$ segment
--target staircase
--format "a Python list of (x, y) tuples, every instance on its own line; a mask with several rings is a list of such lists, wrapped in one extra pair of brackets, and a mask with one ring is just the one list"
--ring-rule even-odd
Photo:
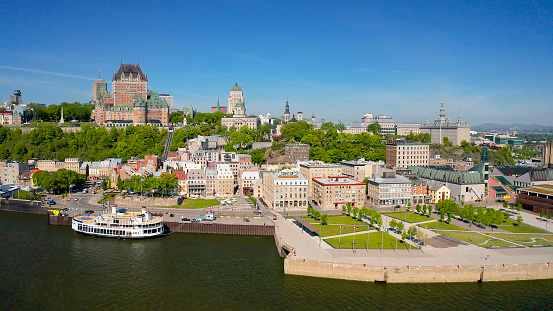
[(174, 131), (172, 127), (170, 127), (169, 130), (169, 134), (167, 139), (162, 157), (162, 160), (166, 160), (168, 156), (169, 149), (172, 143), (172, 139), (173, 137)]

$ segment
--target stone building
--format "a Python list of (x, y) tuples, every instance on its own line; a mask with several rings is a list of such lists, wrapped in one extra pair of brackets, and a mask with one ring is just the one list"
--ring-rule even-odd
[(426, 166), (429, 162), (429, 144), (395, 140), (386, 144), (386, 164), (406, 168), (411, 165), (416, 166)]
[(411, 186), (412, 182), (406, 177), (389, 172), (385, 172), (382, 176), (375, 174), (375, 177), (368, 179), (368, 193), (367, 198), (369, 202), (378, 207), (390, 207), (398, 205), (403, 206), (407, 205), (411, 200)]
[(0, 180), (2, 185), (11, 184), (15, 184), (22, 173), (29, 171), (29, 164), (26, 162), (13, 162), (9, 160), (2, 160), (0, 163)]
[(313, 194), (312, 199), (318, 202), (320, 208), (324, 210), (338, 209), (342, 209), (342, 206), (350, 202), (352, 207), (362, 207), (365, 202), (365, 192), (366, 184), (344, 176), (333, 176), (329, 177), (317, 177), (313, 178)]
[(286, 144), (285, 147), (285, 163), (288, 164), (295, 164), (301, 161), (307, 161), (309, 160), (310, 150), (310, 146), (307, 144), (294, 143), (296, 144)]
[(307, 178), (309, 186), (309, 195), (312, 197), (314, 194), (314, 184), (313, 179), (315, 178), (335, 176), (342, 176), (342, 167), (337, 164), (331, 164), (325, 163), (321, 161), (307, 161), (298, 163), (300, 172)]
[(246, 126), (251, 129), (257, 129), (257, 124), (258, 122), (257, 117), (246, 117), (246, 110), (243, 93), (242, 89), (236, 84), (231, 90), (229, 98), (229, 107), (228, 105), (229, 112), (233, 114), (233, 116), (229, 118), (226, 117), (221, 119), (221, 124), (226, 127), (229, 128), (233, 127), (238, 130), (244, 126)]
[(294, 170), (288, 170), (286, 169), (279, 172), (269, 172), (263, 173), (263, 198), (268, 208), (269, 208), (279, 211), (304, 210), (308, 207), (308, 182), (304, 175)]
[(427, 118), (421, 126), (420, 131), (422, 133), (429, 133), (431, 136), (431, 143), (436, 144), (442, 144), (445, 137), (454, 145), (459, 146), (463, 140), (470, 143), (471, 138), (469, 125), (461, 120), (461, 116), (459, 116), (457, 122), (453, 122), (446, 117), (444, 103), (442, 100), (439, 118), (435, 119), (434, 122), (429, 122)]

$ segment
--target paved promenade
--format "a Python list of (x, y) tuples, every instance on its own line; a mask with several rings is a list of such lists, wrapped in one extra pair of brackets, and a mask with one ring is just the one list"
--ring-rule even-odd
[[(511, 248), (483, 248), (473, 245), (459, 245), (455, 247), (443, 248), (436, 248), (429, 246), (424, 246), (420, 249), (405, 250), (380, 249), (357, 249), (354, 253), (353, 249), (334, 249), (325, 242), (319, 240), (319, 236), (312, 236), (303, 230), (290, 219), (285, 219), (279, 215), (275, 221), (277, 232), (284, 242), (293, 247), (295, 252), (291, 255), (298, 259), (302, 259), (342, 263), (361, 264), (385, 266), (438, 266), (510, 264), (542, 263), (553, 262), (553, 247)], [(438, 235), (430, 230), (421, 229), (427, 232), (429, 238)], [(398, 234), (389, 233), (397, 238)], [(388, 222), (392, 219), (382, 219)]]

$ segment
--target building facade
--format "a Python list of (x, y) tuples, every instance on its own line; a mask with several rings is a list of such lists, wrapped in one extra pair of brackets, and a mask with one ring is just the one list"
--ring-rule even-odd
[(279, 172), (268, 172), (263, 174), (263, 188), (263, 198), (268, 208), (269, 208), (279, 211), (304, 210), (308, 207), (308, 183), (306, 177), (302, 174), (296, 171), (290, 170), (283, 170)]
[(313, 187), (314, 189), (312, 198), (318, 202), (320, 208), (324, 210), (340, 209), (349, 202), (352, 207), (363, 207), (365, 200), (365, 192), (366, 184), (344, 176), (330, 177), (317, 177), (313, 178)]
[(406, 168), (409, 166), (424, 166), (428, 165), (429, 161), (429, 144), (423, 143), (417, 143), (401, 141), (395, 141), (386, 144), (386, 164)]
[(314, 193), (314, 183), (313, 179), (315, 178), (335, 176), (342, 176), (342, 167), (337, 164), (331, 164), (325, 163), (321, 161), (307, 161), (305, 162), (299, 162), (299, 168), (300, 172), (307, 178), (309, 187), (309, 196), (313, 197)]
[(125, 127), (131, 125), (144, 125), (149, 124), (157, 126), (169, 126), (169, 120), (170, 108), (166, 100), (156, 93), (148, 91), (148, 80), (146, 75), (142, 71), (139, 65), (125, 64), (121, 64), (118, 72), (114, 74), (112, 85), (113, 98), (106, 88), (102, 87), (98, 96), (94, 112), (94, 118), (97, 124), (113, 127)]
[(420, 133), (429, 133), (431, 136), (431, 143), (436, 144), (443, 144), (443, 139), (446, 138), (454, 145), (459, 146), (462, 141), (471, 142), (470, 129), (468, 123), (462, 121), (460, 115), (457, 122), (453, 122), (446, 117), (444, 103), (442, 100), (439, 118), (434, 120), (434, 122), (428, 122), (428, 117), (421, 126)]
[(398, 205), (407, 205), (411, 200), (411, 181), (406, 177), (389, 172), (385, 172), (382, 176), (376, 174), (374, 178), (368, 179), (368, 190), (367, 201), (378, 207), (390, 207)]
[(307, 144), (301, 144), (297, 143), (295, 144), (286, 144), (285, 147), (285, 163), (288, 164), (295, 164), (299, 162), (308, 161), (309, 159), (310, 150), (310, 146)]

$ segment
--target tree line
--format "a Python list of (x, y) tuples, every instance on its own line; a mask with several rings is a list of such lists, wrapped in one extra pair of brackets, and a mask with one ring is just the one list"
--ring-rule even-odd
[(0, 126), (0, 158), (21, 161), (26, 161), (31, 158), (48, 159), (60, 159), (78, 157), (85, 161), (96, 161), (111, 158), (122, 158), (126, 161), (133, 156), (141, 158), (149, 154), (162, 155), (168, 134), (167, 130), (152, 126), (130, 126), (125, 129), (97, 127), (93, 125), (84, 125), (81, 131), (66, 133), (58, 126), (50, 125), (45, 125), (24, 134), (20, 128), (11, 130), (7, 127)]
[(52, 173), (48, 172), (38, 172), (33, 174), (33, 183), (41, 187), (49, 192), (53, 192), (55, 194), (68, 192), (74, 188), (81, 188), (85, 183), (87, 178), (85, 174), (80, 174), (76, 172), (70, 170), (64, 169), (60, 169)]

